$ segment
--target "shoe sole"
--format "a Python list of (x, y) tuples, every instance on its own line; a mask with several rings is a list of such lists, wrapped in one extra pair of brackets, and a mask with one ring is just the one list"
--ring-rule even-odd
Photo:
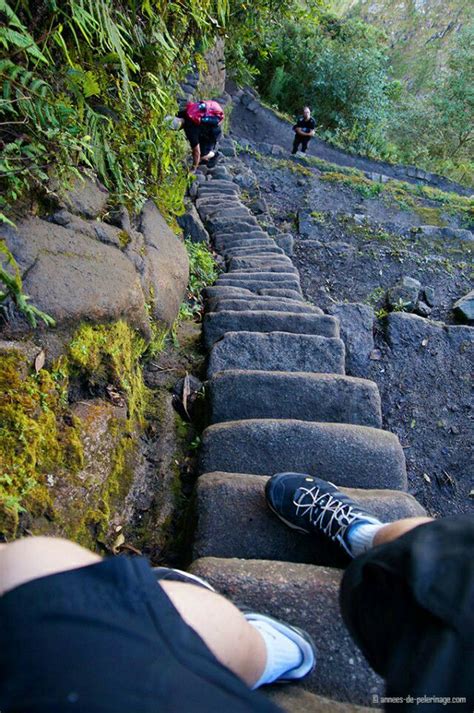
[[(272, 685), (280, 683), (284, 684), (299, 680), (309, 675), (316, 669), (317, 649), (314, 641), (308, 632), (295, 626), (289, 624), (269, 615), (259, 613), (249, 609), (250, 608), (244, 606), (239, 608), (249, 622), (253, 616), (255, 621), (264, 621), (286, 636), (301, 648), (301, 643), (290, 635), (292, 633), (296, 635), (297, 639), (302, 639), (310, 649), (313, 659), (311, 667), (304, 673), (296, 676), (283, 676), (272, 682)], [(306, 654), (303, 648), (303, 657)]]
[(215, 593), (216, 591), (214, 587), (210, 583), (198, 576), (188, 572), (174, 568), (161, 567), (153, 568), (155, 575), (163, 574), (157, 577), (158, 584), (161, 581), (172, 581), (186, 583), (204, 588)]

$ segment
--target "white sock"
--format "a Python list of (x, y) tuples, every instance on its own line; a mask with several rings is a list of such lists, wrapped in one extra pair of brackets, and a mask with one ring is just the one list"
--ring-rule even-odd
[(256, 620), (248, 620), (248, 623), (252, 625), (261, 635), (265, 643), (267, 656), (266, 665), (264, 670), (260, 678), (252, 687), (253, 690), (265, 684), (270, 684), (286, 672), (299, 666), (303, 660), (303, 654), (298, 645), (267, 622)]
[(383, 523), (371, 522), (356, 524), (348, 530), (347, 537), (353, 556), (356, 557), (368, 551), (373, 545), (373, 541), (376, 534), (384, 525)]

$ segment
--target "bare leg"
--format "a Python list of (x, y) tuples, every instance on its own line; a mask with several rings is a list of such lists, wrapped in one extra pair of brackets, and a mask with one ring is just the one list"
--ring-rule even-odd
[[(199, 635), (221, 663), (232, 671), (251, 687), (260, 677), (264, 670), (266, 662), (266, 648), (263, 639), (256, 629), (248, 623), (241, 613), (232, 603), (216, 593), (186, 583), (165, 581), (161, 585), (182, 617)], [(0, 595), (20, 585), (38, 578), (100, 562), (101, 557), (78, 545), (67, 540), (44, 537), (30, 537), (0, 547)]]
[(427, 517), (414, 517), (410, 518), (402, 519), (386, 525), (376, 533), (373, 544), (374, 546), (390, 542), (394, 540), (420, 525), (433, 521), (433, 518)]
[(266, 662), (266, 649), (263, 639), (256, 629), (248, 623), (242, 614), (230, 601), (215, 593), (192, 585), (180, 582), (162, 581), (161, 585), (186, 623), (199, 635), (219, 661), (245, 682), (250, 687), (258, 681), (264, 670)]

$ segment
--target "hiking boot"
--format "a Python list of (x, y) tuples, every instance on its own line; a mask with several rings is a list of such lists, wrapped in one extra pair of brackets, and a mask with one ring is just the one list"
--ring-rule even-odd
[(347, 495), (339, 491), (334, 484), (310, 475), (298, 473), (278, 473), (267, 481), (265, 491), (268, 506), (283, 522), (291, 528), (307, 534), (322, 533), (332, 541), (339, 544), (352, 559), (353, 555), (348, 537), (352, 526), (363, 524), (380, 524), (379, 520), (375, 518), (358, 505)]
[(294, 681), (303, 678), (308, 675), (314, 670), (316, 663), (316, 647), (312, 638), (306, 631), (275, 618), (267, 615), (252, 611), (244, 607), (238, 606), (245, 618), (250, 623), (254, 622), (256, 623), (261, 622), (266, 624), (285, 636), (296, 644), (300, 650), (302, 658), (301, 662), (296, 668), (290, 669), (276, 679), (271, 683), (284, 683)]
[(213, 592), (216, 591), (209, 582), (193, 574), (178, 569), (165, 567), (153, 567), (153, 571), (158, 582), (165, 580), (168, 581), (176, 581), (195, 585)]

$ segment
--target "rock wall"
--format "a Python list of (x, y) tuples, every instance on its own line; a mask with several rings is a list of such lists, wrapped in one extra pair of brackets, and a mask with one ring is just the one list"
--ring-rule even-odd
[(174, 324), (188, 283), (189, 263), (184, 243), (168, 226), (151, 199), (133, 221), (124, 206), (117, 210), (109, 210), (107, 190), (92, 177), (83, 177), (64, 192), (56, 185), (56, 206), (50, 213), (40, 216), (28, 215), (18, 220), (15, 227), (0, 225), (0, 256), (3, 268), (15, 275), (15, 265), (8, 260), (9, 253), (15, 261), (25, 294), (34, 306), (54, 319), (56, 326), (47, 329), (42, 323), (34, 330), (13, 296), (3, 303), (5, 317), (0, 323), (0, 420), (5, 437), (0, 445), (0, 537), (11, 538), (26, 531), (65, 536), (90, 546), (100, 542), (111, 548), (127, 521), (133, 519), (135, 510), (128, 497), (139, 472), (143, 492), (144, 468), (140, 437), (147, 422), (148, 398), (140, 363), (148, 344)]

